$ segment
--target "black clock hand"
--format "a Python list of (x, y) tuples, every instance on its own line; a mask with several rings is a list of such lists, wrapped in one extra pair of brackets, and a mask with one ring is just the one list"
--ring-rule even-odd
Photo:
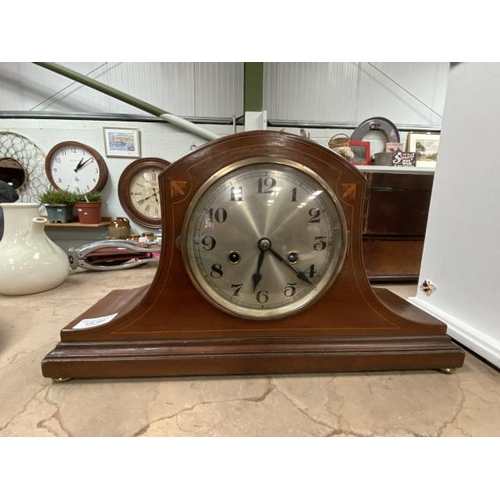
[(266, 250), (267, 249), (261, 249), (259, 254), (256, 273), (255, 272), (252, 276), (254, 288), (253, 291), (255, 292), (258, 285), (262, 277), (261, 273), (260, 275), (260, 270), (263, 262)]
[(74, 172), (77, 172), (81, 166), (82, 163), (84, 158), (82, 156), (82, 158), (79, 162), (75, 169), (74, 168)]
[(297, 270), (292, 266), (279, 254), (271, 248), (269, 250), (273, 256), (274, 256), (293, 272), (298, 278), (307, 283), (311, 285), (313, 285), (313, 284), (303, 272)]
[(156, 193), (154, 193), (140, 200), (137, 201), (139, 202), (143, 202), (154, 196), (156, 199)]
[(265, 252), (271, 248), (271, 241), (266, 237), (260, 239), (257, 243), (257, 247), (261, 250), (258, 259), (257, 268), (256, 272), (252, 276), (254, 287), (254, 293), (262, 277), (260, 271), (264, 258)]
[(88, 158), (85, 162), (82, 163), (83, 157), (82, 159), (74, 170), (74, 172), (76, 172), (82, 168), (89, 162), (93, 159), (92, 158)]

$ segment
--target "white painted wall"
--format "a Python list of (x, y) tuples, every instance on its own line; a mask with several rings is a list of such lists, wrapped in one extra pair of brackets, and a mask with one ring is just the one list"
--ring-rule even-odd
[(449, 334), (454, 338), (496, 365), (500, 366), (500, 159), (498, 152), (498, 138), (500, 134), (500, 63), (460, 63), (452, 66), (449, 79), (438, 162), (436, 170), (421, 270), (420, 280), (429, 279), (437, 285), (437, 290), (429, 297), (420, 290), (412, 302), (447, 322)]
[[(63, 141), (71, 140), (81, 142), (94, 148), (105, 158), (108, 167), (109, 175), (107, 183), (103, 191), (103, 200), (102, 215), (111, 217), (126, 216), (118, 199), (117, 187), (120, 176), (124, 169), (136, 159), (106, 157), (104, 143), (103, 127), (109, 127), (134, 128), (139, 130), (141, 147), (141, 157), (157, 157), (173, 162), (190, 151), (193, 146), (199, 146), (207, 142), (207, 140), (164, 122), (99, 121), (95, 120), (28, 119), (0, 119), (0, 141), (2, 132), (14, 132), (27, 138), (39, 148), (45, 156), (53, 146)], [(221, 136), (233, 133), (233, 125), (204, 125), (205, 128)], [(20, 191), (21, 202), (38, 202), (37, 193), (31, 190), (29, 180), (27, 187)], [(42, 184), (49, 186), (49, 182), (45, 174), (44, 159), (36, 165), (36, 172), (32, 172), (33, 178), (40, 179)], [(132, 223), (133, 232), (142, 232), (146, 229)]]

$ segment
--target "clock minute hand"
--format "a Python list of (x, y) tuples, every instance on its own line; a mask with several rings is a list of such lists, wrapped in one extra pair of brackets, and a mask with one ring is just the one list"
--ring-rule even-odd
[(139, 202), (143, 202), (155, 196), (156, 198), (156, 193), (154, 193), (140, 200), (137, 201)]
[(310, 285), (314, 285), (313, 284), (303, 272), (297, 270), (293, 267), (279, 254), (271, 248), (269, 250), (273, 256), (274, 256), (293, 272), (298, 278), (307, 283)]
[(92, 158), (88, 158), (85, 162), (82, 163), (83, 157), (82, 159), (74, 170), (74, 172), (76, 172), (82, 168), (89, 162), (93, 159)]
[(253, 290), (255, 292), (258, 285), (262, 277), (261, 273), (260, 275), (260, 270), (263, 262), (266, 250), (267, 249), (261, 249), (259, 254), (256, 273), (253, 274), (252, 277), (254, 287)]

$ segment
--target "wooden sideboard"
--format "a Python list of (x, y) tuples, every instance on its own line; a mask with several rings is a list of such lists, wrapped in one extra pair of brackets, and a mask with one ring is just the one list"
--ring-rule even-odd
[(365, 268), (370, 281), (407, 281), (416, 282), (419, 275), (433, 181), (432, 169), (398, 169), (372, 166), (359, 168), (367, 175), (368, 184), (365, 203), (363, 238), (363, 251)]

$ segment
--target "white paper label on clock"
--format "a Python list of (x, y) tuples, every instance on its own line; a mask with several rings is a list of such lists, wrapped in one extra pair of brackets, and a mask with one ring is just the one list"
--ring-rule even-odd
[(90, 328), (102, 325), (110, 322), (116, 317), (118, 313), (115, 313), (110, 315), (94, 318), (85, 319), (81, 321), (72, 328), (74, 329), (81, 329)]

